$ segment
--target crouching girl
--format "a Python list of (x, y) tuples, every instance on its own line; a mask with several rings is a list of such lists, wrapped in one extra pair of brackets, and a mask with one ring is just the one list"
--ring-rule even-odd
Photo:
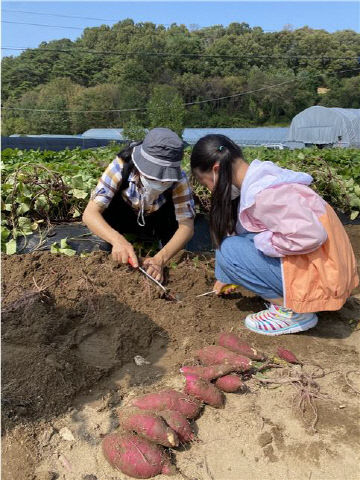
[(318, 323), (316, 312), (326, 310), (339, 310), (358, 283), (355, 257), (348, 237), (334, 210), (316, 193), (310, 188), (312, 177), (308, 174), (281, 168), (271, 162), (255, 160), (249, 165), (244, 161), (241, 149), (228, 138), (222, 135), (207, 135), (199, 140), (192, 151), (191, 168), (198, 181), (212, 191), (210, 222), (211, 233), (217, 249), (215, 275), (217, 280), (214, 289), (219, 293), (226, 284), (242, 285), (265, 299), (269, 304), (267, 309), (246, 317), (245, 324), (251, 330), (264, 335), (277, 335), (308, 330)]

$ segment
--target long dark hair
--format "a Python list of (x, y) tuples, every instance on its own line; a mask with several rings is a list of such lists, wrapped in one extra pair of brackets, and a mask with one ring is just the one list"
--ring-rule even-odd
[(238, 199), (231, 201), (232, 168), (235, 161), (240, 158), (243, 159), (242, 149), (226, 136), (218, 134), (211, 134), (203, 137), (195, 144), (191, 156), (191, 170), (197, 169), (201, 172), (205, 173), (210, 171), (216, 162), (219, 162), (218, 180), (211, 196), (210, 223), (211, 236), (216, 247), (219, 247), (226, 235), (233, 233), (236, 223), (237, 215)]
[(126, 144), (125, 147), (116, 155), (119, 157), (126, 163), (130, 163), (132, 160), (132, 155), (133, 149), (134, 147), (139, 145), (143, 143), (140, 141), (138, 142), (131, 142)]

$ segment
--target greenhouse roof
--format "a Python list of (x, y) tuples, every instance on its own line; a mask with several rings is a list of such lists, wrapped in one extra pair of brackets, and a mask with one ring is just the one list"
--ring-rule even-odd
[(119, 140), (124, 140), (123, 135), (122, 136), (123, 129), (118, 128), (120, 129), (110, 128), (109, 129), (103, 128), (95, 128), (85, 131), (82, 135), (82, 137), (88, 138)]
[(194, 144), (202, 137), (209, 134), (221, 134), (227, 136), (237, 144), (242, 145), (258, 145), (282, 143), (286, 141), (289, 129), (284, 127), (259, 127), (257, 128), (185, 128), (183, 134), (183, 140), (190, 144)]

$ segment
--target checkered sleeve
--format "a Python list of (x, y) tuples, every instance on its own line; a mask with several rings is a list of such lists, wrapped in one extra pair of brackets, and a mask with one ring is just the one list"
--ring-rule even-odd
[(101, 177), (96, 187), (92, 192), (91, 196), (91, 200), (92, 200), (103, 208), (107, 208), (114, 196), (117, 191), (122, 180), (123, 163), (119, 157), (116, 157), (109, 165)]
[(181, 180), (176, 183), (174, 187), (172, 196), (175, 208), (176, 219), (180, 222), (182, 220), (195, 217), (195, 205), (191, 189), (186, 173), (182, 171), (182, 176)]

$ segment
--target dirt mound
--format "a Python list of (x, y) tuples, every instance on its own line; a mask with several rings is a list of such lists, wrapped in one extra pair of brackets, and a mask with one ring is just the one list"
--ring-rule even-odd
[[(2, 322), (2, 358), (3, 412), (6, 422), (26, 418), (47, 418), (66, 410), (75, 394), (89, 388), (114, 369), (130, 361), (138, 354), (146, 355), (153, 336), (161, 334), (165, 340), (167, 334), (145, 314), (134, 310), (119, 300), (109, 282), (109, 288), (99, 292), (96, 283), (96, 272), (93, 271), (94, 280), (89, 279), (85, 264), (93, 265), (94, 259), (75, 258), (65, 266), (62, 258), (56, 258), (48, 254), (42, 254), (17, 261), (16, 257), (3, 259), (4, 299)], [(39, 282), (44, 289), (39, 293)], [(58, 274), (60, 263), (62, 274)], [(98, 270), (102, 265), (96, 262)]]

